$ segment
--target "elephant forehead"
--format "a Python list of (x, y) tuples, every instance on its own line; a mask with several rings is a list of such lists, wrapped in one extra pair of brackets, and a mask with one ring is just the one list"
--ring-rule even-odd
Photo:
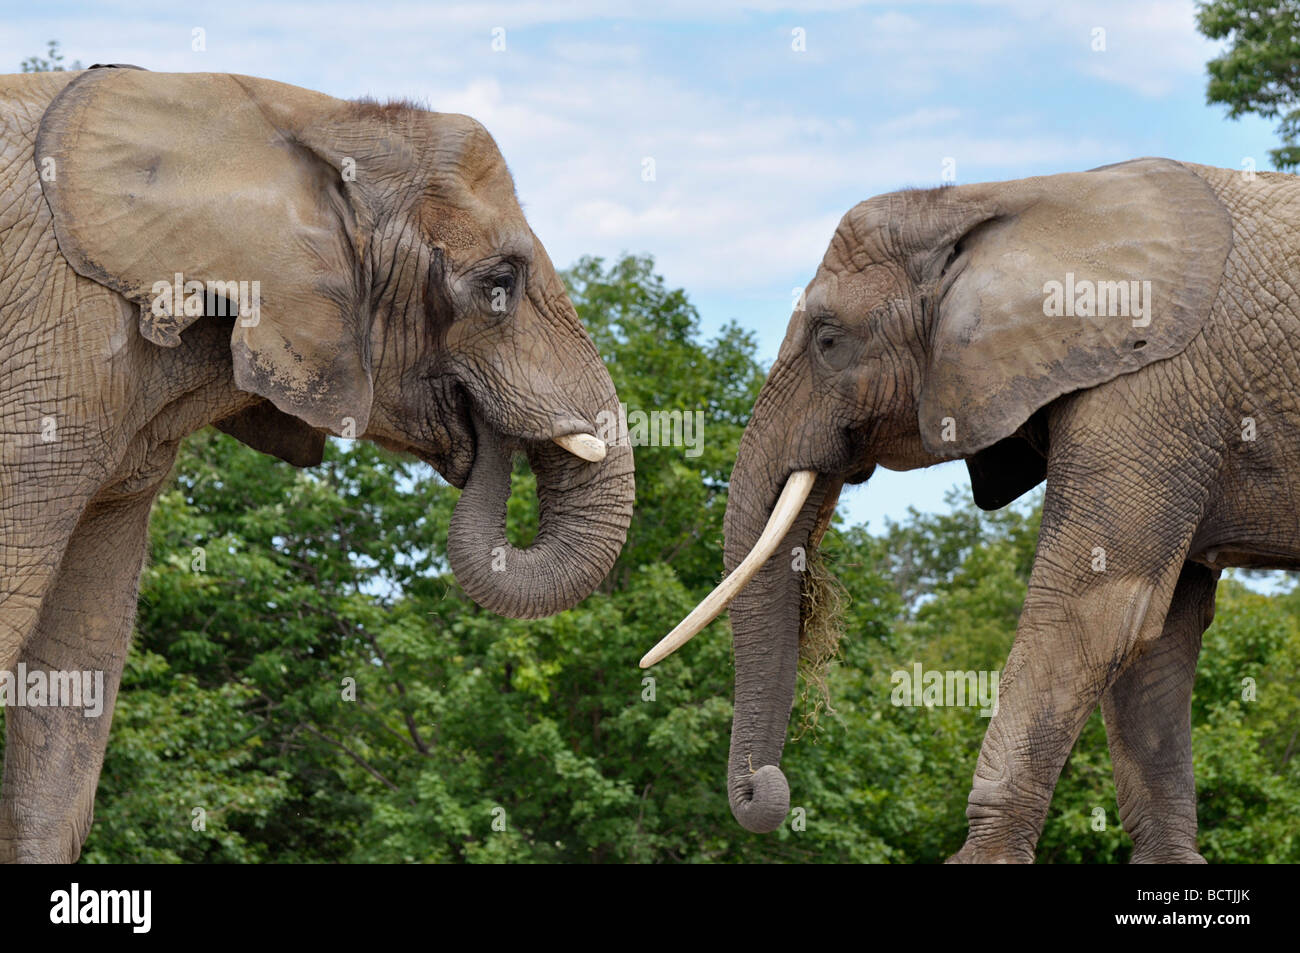
[(823, 269), (815, 280), (807, 296), (809, 310), (826, 310), (837, 311), (856, 310), (862, 307), (872, 307), (882, 299), (897, 296), (901, 287), (904, 276), (901, 269), (892, 262), (866, 264), (859, 268), (838, 273), (830, 269)]
[(902, 283), (904, 276), (901, 267), (893, 262), (884, 262), (869, 265), (845, 277), (842, 287), (848, 292), (877, 298), (895, 293)]
[(424, 195), (416, 211), (416, 215), (421, 232), (431, 243), (450, 251), (461, 252), (460, 257), (473, 258), (476, 250), (481, 257), (490, 254), (509, 254), (527, 258), (531, 243), (531, 233), (511, 190), (502, 195), (475, 194), (466, 190), (458, 190), (457, 194)]
[(484, 238), (482, 226), (467, 210), (447, 207), (439, 203), (425, 202), (420, 209), (419, 217), (421, 232), (431, 243), (449, 250), (463, 250), (471, 248)]

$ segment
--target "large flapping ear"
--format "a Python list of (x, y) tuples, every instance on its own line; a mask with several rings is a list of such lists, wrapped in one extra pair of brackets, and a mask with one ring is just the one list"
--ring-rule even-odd
[(905, 199), (929, 203), (910, 228), (931, 228), (938, 234), (919, 267), (932, 273), (917, 276), (935, 297), (937, 313), (920, 402), (920, 431), (927, 450), (942, 456), (969, 456), (1013, 434), (1034, 412), (1062, 394), (1100, 384), (1181, 352), (1204, 325), (1219, 288), (1232, 239), (1231, 217), (1206, 182), (1182, 164), (1165, 159), (1140, 159), (1087, 172), (952, 188)]
[(106, 69), (85, 72), (56, 98), (42, 120), (36, 148), (37, 165), (53, 158), (53, 176), (41, 176), (61, 251), (77, 272), (117, 291), (141, 307), (140, 333), (160, 346), (177, 346), (183, 329), (204, 314), (205, 301), (226, 300), (240, 307), (231, 340), (236, 384), (313, 426), (357, 436), (365, 430), (372, 397), (361, 235), (340, 172), (305, 133), (336, 116), (345, 104), (326, 96), (271, 81), (224, 74), (172, 74)]

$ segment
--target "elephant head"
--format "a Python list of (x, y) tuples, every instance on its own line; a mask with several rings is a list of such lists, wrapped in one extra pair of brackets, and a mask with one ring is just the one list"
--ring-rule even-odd
[[(366, 438), (422, 458), (463, 491), (450, 527), (448, 558), (465, 592), (488, 609), (515, 617), (534, 618), (571, 607), (600, 583), (622, 548), (634, 498), (631, 446), (606, 446), (595, 435), (600, 414), (617, 415), (616, 389), (546, 253), (525, 220), (504, 160), (484, 127), (466, 116), (434, 113), (411, 105), (344, 101), (271, 81), (226, 74), (168, 74), (106, 68), (87, 72), (68, 85), (43, 117), (35, 152), (60, 249), (78, 273), (113, 289), (140, 307), (139, 333), (159, 347), (176, 347), (187, 325), (214, 312), (233, 318), (226, 374), (255, 400), (217, 424), (254, 447), (303, 465), (319, 461), (325, 432)], [(505, 533), (511, 457), (525, 452), (537, 477), (541, 524), (531, 548), (514, 550)]]
[(798, 309), (754, 408), (733, 470), (725, 519), (725, 561), (729, 574), (719, 587), (641, 662), (644, 668), (676, 649), (730, 604), (736, 664), (735, 701), (728, 781), (732, 813), (751, 832), (771, 831), (781, 824), (790, 805), (787, 781), (779, 766), (795, 692), (801, 627), (802, 579), (790, 552), (819, 543), (843, 484), (865, 482), (877, 465), (904, 471), (955, 458), (967, 459), (976, 502), (985, 508), (1003, 506), (1043, 480), (1048, 449), (1044, 413), (1063, 394), (1096, 386), (1180, 352), (1201, 330), (1217, 292), (1231, 241), (1230, 217), (1202, 179), (1177, 162), (1147, 158), (1084, 173), (887, 194), (861, 203), (844, 216)]

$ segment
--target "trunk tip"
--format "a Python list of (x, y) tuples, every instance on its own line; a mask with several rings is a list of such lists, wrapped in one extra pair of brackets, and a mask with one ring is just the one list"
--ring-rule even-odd
[(782, 770), (777, 765), (764, 765), (746, 779), (732, 804), (733, 815), (743, 828), (754, 833), (770, 833), (780, 827), (789, 811), (790, 795), (788, 782)]

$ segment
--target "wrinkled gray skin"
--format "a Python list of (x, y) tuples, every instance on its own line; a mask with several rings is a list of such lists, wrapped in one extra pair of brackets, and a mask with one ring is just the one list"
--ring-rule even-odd
[[(1202, 634), (1213, 619), (1216, 581), (1227, 566), (1300, 568), (1294, 501), (1300, 497), (1300, 300), (1296, 250), (1300, 188), (1296, 177), (1171, 164), (1207, 186), (1208, 201), (1170, 195), (1163, 185), (1122, 213), (1079, 225), (1088, 208), (1059, 177), (882, 196), (857, 206), (842, 220), (761, 392), (735, 463), (725, 524), (727, 570), (733, 571), (757, 538), (789, 473), (810, 468), (819, 474), (812, 495), (779, 551), (730, 607), (736, 660), (735, 708), (728, 785), (732, 811), (744, 828), (761, 833), (782, 825), (791, 797), (779, 764), (794, 696), (800, 615), (800, 574), (790, 571), (789, 550), (820, 538), (819, 513), (844, 483), (862, 483), (877, 465), (907, 471), (957, 456), (967, 459), (977, 503), (995, 509), (1046, 479), (1042, 527), (1029, 589), (969, 795), (969, 838), (951, 862), (1031, 862), (1059, 772), (1086, 720), (1100, 703), (1108, 732), (1123, 826), (1134, 840), (1134, 862), (1204, 862), (1198, 851), (1189, 703)], [(1195, 286), (1199, 299), (1180, 316), (1159, 309), (1145, 330), (1115, 318), (1118, 336), (1091, 353), (1027, 344), (1050, 321), (1047, 337), (1066, 335), (1072, 319), (1043, 317), (1043, 283), (1065, 276), (1035, 257), (1075, 241), (1078, 230), (1096, 226), (1094, 248), (1148, 248), (1148, 274), (1092, 276), (1168, 279), (1168, 287)], [(1033, 212), (1037, 188), (1058, 203), (1016, 255), (978, 256), (996, 227), (1012, 234)], [(1010, 288), (988, 269), (997, 263), (1025, 285), (1024, 306), (998, 315), (998, 300), (982, 299), (983, 319), (956, 313), (982, 288)], [(927, 425), (927, 401), (935, 393), (961, 429), (985, 439), (951, 451)], [(1208, 240), (1197, 263), (1179, 260), (1180, 247), (1218, 229), (1229, 238)], [(1131, 370), (1122, 355), (1147, 351), (1149, 339), (1161, 358)], [(933, 378), (963, 374), (970, 387), (945, 390)], [(991, 325), (1008, 330), (994, 351), (985, 346)], [(1151, 167), (1142, 161), (1117, 168), (1143, 178)], [(1118, 207), (1139, 188), (1136, 179), (1121, 186)], [(1144, 224), (1184, 214), (1178, 228)], [(1097, 257), (1080, 254), (1075, 269), (1082, 274)], [(1097, 547), (1105, 549), (1106, 569), (1098, 572)]]
[[(0, 809), (0, 861), (68, 862), (77, 858), (92, 820), (93, 800), (134, 615), (149, 512), (185, 435), (214, 422), (248, 444), (303, 466), (319, 461), (325, 430), (342, 431), (341, 413), (362, 422), (357, 435), (426, 460), (463, 492), (450, 532), (451, 561), (466, 592), (493, 611), (524, 618), (550, 614), (574, 604), (599, 584), (622, 546), (633, 500), (631, 448), (612, 446), (604, 463), (586, 463), (550, 442), (553, 436), (595, 431), (598, 413), (618, 411), (613, 384), (544, 251), (524, 222), (505, 163), (484, 128), (468, 118), (405, 107), (349, 103), (265, 81), (96, 70), (0, 78), (0, 629), (0, 669), (103, 670), (107, 705), (98, 719), (71, 708), (9, 708)], [(262, 278), (266, 302), (260, 327), (243, 330), (232, 317), (201, 316), (172, 339), (117, 290), (122, 276), (94, 262), (158, 251), (148, 243), (172, 216), (192, 216), (158, 246), (170, 260), (143, 263), (163, 279), (212, 259), (210, 248), (184, 246), (217, 227), (236, 235), (235, 252), (253, 247), (266, 271), (220, 278)], [(138, 84), (125, 117), (107, 123), (114, 147), (82, 157), (43, 117), (66, 86), (83, 81)], [(160, 152), (188, 134), (176, 103), (218, 93), (231, 101), (205, 104), (190, 134), (222, 140), (222, 160), (250, 162), (160, 210), (144, 208), (156, 183), (187, 181), (186, 156)], [(542, 525), (532, 548), (514, 551), (504, 537), (510, 453), (526, 451), (538, 480)], [(136, 212), (112, 221), (122, 234), (103, 234), (104, 214), (84, 214), (71, 190), (94, 180), (111, 203), (136, 202)], [(327, 292), (323, 309), (282, 284), (301, 264)], [(273, 166), (284, 183), (311, 176), (301, 209), (260, 178)], [(346, 382), (302, 355), (313, 346), (351, 360)], [(102, 245), (89, 264), (62, 243), (56, 226)], [(41, 184), (38, 134), (60, 156), (58, 181)], [(115, 108), (117, 94), (107, 84), (86, 115)], [(264, 203), (259, 214), (223, 213), (227, 200)], [(236, 379), (240, 335), (257, 357)], [(299, 240), (303, 217), (320, 213), (327, 224)], [(360, 403), (334, 402), (343, 383)], [(505, 311), (491, 308), (494, 289), (503, 287)], [(121, 159), (103, 176), (86, 166)], [(132, 224), (160, 212), (148, 233)], [(211, 175), (213, 153), (196, 150)], [(345, 180), (340, 155), (356, 163)], [(300, 337), (310, 317), (316, 341)], [(353, 343), (322, 346), (332, 335)]]

